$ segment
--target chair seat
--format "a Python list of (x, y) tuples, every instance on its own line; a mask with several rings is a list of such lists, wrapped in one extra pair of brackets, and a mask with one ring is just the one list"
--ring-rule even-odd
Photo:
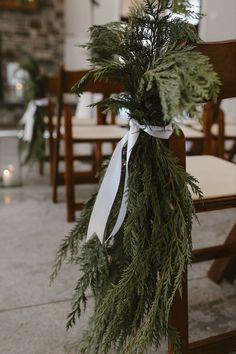
[[(75, 126), (73, 128), (72, 134), (74, 142), (75, 141), (82, 142), (112, 142), (110, 141), (116, 142), (123, 138), (124, 134), (126, 133), (126, 129), (119, 127), (115, 125), (96, 125), (92, 127), (84, 126), (79, 126), (81, 127)], [(64, 130), (62, 126), (62, 135)]]
[[(236, 139), (236, 122), (228, 122), (230, 123), (226, 123), (224, 129), (224, 134), (225, 138), (230, 139)], [(213, 136), (218, 136), (219, 132), (219, 125), (217, 124), (213, 124), (211, 128), (211, 132)]]
[(119, 117), (116, 117), (115, 121), (117, 125), (123, 127), (127, 127), (128, 125), (128, 120), (125, 119), (118, 116)]
[[(186, 170), (199, 181), (199, 185), (203, 193), (203, 200), (212, 199), (216, 199), (220, 198), (233, 197), (236, 203), (236, 166), (235, 164), (219, 158), (213, 156), (204, 155), (200, 156), (191, 156), (186, 158)], [(195, 200), (196, 198), (194, 195), (193, 197)]]
[[(82, 125), (87, 126), (92, 126), (96, 124), (96, 121), (94, 119), (90, 118), (86, 118), (74, 116), (72, 118), (72, 123), (74, 126), (78, 126)], [(52, 119), (52, 122), (54, 126), (56, 126), (58, 117), (54, 116)], [(47, 124), (48, 124), (48, 117), (44, 117), (44, 123)], [(64, 125), (64, 117), (62, 117), (62, 121), (61, 124)]]
[(190, 118), (186, 118), (183, 122), (183, 125), (189, 127), (190, 127), (196, 130), (201, 131), (202, 131), (203, 127), (202, 125), (198, 120)]
[(192, 128), (199, 131), (202, 131), (203, 127), (200, 121), (198, 119), (190, 118), (189, 118), (185, 117), (187, 118), (177, 119), (176, 118), (176, 123), (181, 126), (184, 126)]
[(199, 140), (204, 139), (204, 134), (203, 132), (193, 128), (185, 125), (181, 125), (181, 130), (183, 131), (184, 137), (185, 135), (186, 140)]

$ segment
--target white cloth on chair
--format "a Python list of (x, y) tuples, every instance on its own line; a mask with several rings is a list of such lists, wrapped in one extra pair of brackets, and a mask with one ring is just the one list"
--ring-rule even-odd
[(46, 98), (41, 98), (43, 99), (32, 100), (29, 102), (27, 107), (20, 121), (20, 124), (24, 125), (24, 130), (22, 138), (24, 141), (28, 141), (28, 142), (32, 140), (33, 131), (34, 125), (34, 119), (37, 108), (38, 107), (43, 107), (48, 105), (48, 99)]

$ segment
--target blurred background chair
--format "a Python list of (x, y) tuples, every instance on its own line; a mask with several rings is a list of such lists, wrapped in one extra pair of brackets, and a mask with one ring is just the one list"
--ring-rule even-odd
[[(125, 129), (115, 125), (97, 125), (93, 127), (89, 126), (82, 126), (72, 127), (72, 118), (71, 109), (67, 106), (64, 107), (65, 125), (65, 130), (63, 135), (65, 146), (65, 181), (66, 193), (67, 215), (67, 221), (75, 221), (75, 211), (82, 209), (84, 203), (77, 203), (75, 199), (75, 183), (82, 183), (97, 182), (97, 180), (93, 168), (90, 173), (80, 172), (76, 172), (74, 166), (74, 156), (73, 149), (74, 145), (88, 142), (97, 144), (108, 143), (116, 143), (121, 140), (125, 133)], [(96, 166), (96, 171), (100, 168), (102, 160), (95, 161), (100, 164)]]
[[(95, 113), (95, 117), (87, 118), (79, 117), (77, 118), (72, 115), (72, 108), (70, 104), (64, 100), (65, 94), (71, 94), (71, 89), (86, 73), (86, 71), (68, 71), (61, 67), (60, 69), (58, 99), (58, 107), (56, 131), (56, 138), (53, 153), (53, 201), (57, 203), (57, 196), (58, 186), (66, 183), (67, 207), (68, 211), (67, 216), (68, 221), (74, 221), (74, 211), (82, 208), (82, 204), (75, 204), (74, 197), (74, 185), (77, 183), (88, 183), (97, 181), (96, 174), (100, 168), (103, 160), (108, 155), (102, 151), (104, 143), (110, 143), (111, 148), (107, 153), (111, 153), (114, 148), (114, 144), (122, 138), (125, 130), (114, 124), (108, 124), (107, 117), (102, 111), (102, 107), (97, 107)], [(106, 98), (115, 93), (120, 92), (121, 88), (118, 84), (111, 82), (89, 80), (85, 85), (84, 92), (95, 95), (100, 98)], [(62, 142), (65, 144), (65, 166), (64, 171), (59, 172), (59, 165)], [(94, 148), (85, 155), (76, 150), (76, 146), (90, 143)], [(89, 163), (89, 170), (83, 170), (79, 167), (74, 169), (74, 165), (75, 161), (84, 161)], [(109, 123), (115, 123), (115, 116), (111, 114)], [(63, 116), (63, 112), (67, 113)]]
[[(225, 117), (224, 111), (221, 107), (222, 100), (235, 97), (235, 93), (234, 92), (236, 84), (236, 40), (232, 40), (229, 41), (202, 43), (198, 44), (197, 49), (209, 57), (211, 62), (219, 76), (224, 87), (222, 90), (217, 103), (210, 102), (204, 105), (203, 116), (203, 128), (205, 135), (205, 142), (204, 153), (212, 154), (232, 161), (234, 157), (236, 148), (236, 117)], [(224, 48), (225, 52), (220, 58), (216, 53), (220, 47)], [(226, 142), (230, 142), (228, 147)], [(224, 64), (225, 68), (221, 68)]]

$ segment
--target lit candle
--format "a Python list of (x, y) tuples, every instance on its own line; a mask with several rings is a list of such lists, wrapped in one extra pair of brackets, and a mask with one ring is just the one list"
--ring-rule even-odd
[(10, 186), (12, 183), (13, 178), (13, 174), (10, 170), (6, 169), (3, 171), (2, 178), (3, 182), (3, 186), (8, 187), (6, 186)]

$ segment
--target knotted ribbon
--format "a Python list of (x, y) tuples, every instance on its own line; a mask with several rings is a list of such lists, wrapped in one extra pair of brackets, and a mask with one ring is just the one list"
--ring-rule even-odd
[(117, 233), (122, 225), (126, 216), (128, 200), (128, 167), (131, 154), (140, 134), (140, 130), (142, 130), (151, 136), (163, 139), (169, 139), (172, 133), (172, 128), (169, 126), (164, 127), (152, 126), (146, 126), (140, 125), (134, 118), (129, 120), (130, 129), (120, 141), (117, 145), (112, 156), (102, 182), (99, 189), (89, 222), (87, 234), (87, 241), (91, 238), (96, 235), (102, 244), (107, 222), (120, 185), (121, 174), (122, 170), (122, 152), (125, 145), (127, 143), (126, 158), (125, 163), (126, 167), (125, 172), (125, 176), (122, 200), (121, 203), (120, 208), (116, 222), (110, 235), (107, 240), (109, 239)]
[(20, 123), (23, 124), (24, 124), (24, 129), (23, 140), (27, 141), (31, 141), (32, 139), (34, 123), (34, 117), (38, 106), (39, 107), (48, 106), (48, 100), (47, 98), (43, 98), (41, 99), (31, 100), (28, 104), (27, 108), (22, 117)]

